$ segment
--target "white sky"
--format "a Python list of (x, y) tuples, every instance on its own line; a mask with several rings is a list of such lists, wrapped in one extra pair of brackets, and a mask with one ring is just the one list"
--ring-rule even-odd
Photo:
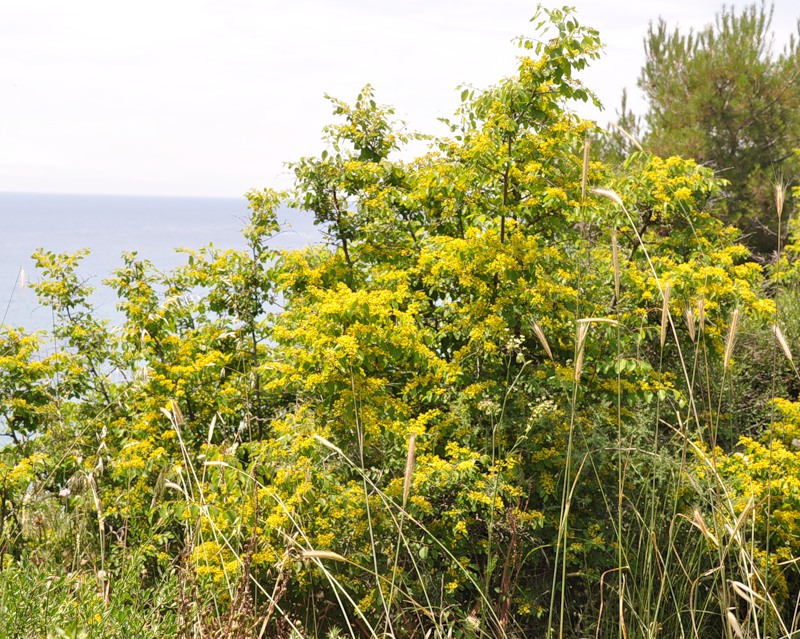
[[(253, 187), (290, 185), (284, 162), (321, 151), (320, 129), (332, 120), (324, 92), (351, 102), (365, 83), (374, 85), (378, 102), (392, 104), (415, 131), (438, 132), (436, 117), (451, 115), (458, 102), (458, 84), (484, 87), (513, 72), (518, 49), (510, 42), (514, 36), (533, 33), (529, 21), (536, 4), (533, 0), (95, 0), (0, 0), (0, 191), (217, 196), (237, 197)], [(629, 87), (635, 110), (644, 111), (634, 85), (644, 59), (642, 41), (649, 21), (662, 15), (671, 26), (700, 27), (711, 20), (723, 2), (704, 0), (559, 0), (549, 5), (576, 4), (580, 22), (598, 28), (606, 45), (605, 55), (582, 77), (607, 106), (604, 115), (582, 110), (581, 114), (603, 122), (614, 117), (623, 86)], [(796, 0), (776, 0), (774, 25), (781, 47), (800, 15)]]

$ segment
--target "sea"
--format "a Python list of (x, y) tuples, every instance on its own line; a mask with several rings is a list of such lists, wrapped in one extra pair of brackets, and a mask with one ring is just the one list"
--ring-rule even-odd
[[(163, 272), (185, 263), (186, 257), (177, 248), (197, 249), (211, 244), (220, 249), (244, 249), (245, 242), (242, 232), (249, 212), (245, 198), (210, 198), (0, 193), (0, 323), (29, 330), (47, 330), (52, 327), (52, 311), (40, 306), (29, 284), (41, 278), (30, 255), (40, 248), (58, 253), (70, 253), (85, 248), (91, 251), (78, 268), (79, 276), (96, 289), (91, 299), (98, 317), (114, 321), (120, 319), (115, 292), (101, 283), (122, 265), (121, 253), (135, 250), (141, 258), (149, 260)], [(322, 234), (314, 227), (312, 216), (306, 212), (283, 208), (278, 213), (282, 231), (271, 241), (275, 248), (294, 249), (322, 241)]]

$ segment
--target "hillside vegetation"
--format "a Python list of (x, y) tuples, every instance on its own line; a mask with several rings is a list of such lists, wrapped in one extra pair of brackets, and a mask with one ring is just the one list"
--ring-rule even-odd
[[(331, 98), (335, 122), (324, 131), (324, 151), (293, 163), (294, 192), (252, 191), (245, 250), (187, 250), (184, 266), (165, 273), (130, 252), (106, 284), (116, 291), (125, 323), (115, 328), (98, 319), (80, 272), (81, 256), (39, 251), (37, 294), (56, 319), (52, 336), (0, 328), (0, 418), (12, 441), (0, 451), (0, 635), (11, 637), (369, 637), (428, 638), (541, 637), (785, 637), (798, 633), (800, 530), (800, 381), (792, 357), (800, 332), (798, 244), (778, 248), (780, 257), (766, 273), (737, 241), (738, 233), (708, 213), (725, 184), (693, 160), (634, 152), (614, 168), (590, 159), (596, 125), (572, 114), (569, 103), (595, 99), (575, 76), (601, 51), (598, 34), (565, 10), (539, 11), (534, 39), (521, 38), (517, 73), (484, 90), (465, 88), (446, 137), (428, 139), (430, 152), (410, 161), (397, 158), (414, 136), (365, 88), (352, 105)], [(329, 242), (289, 253), (269, 249), (278, 207), (287, 204), (312, 212)], [(786, 186), (773, 186), (777, 227), (789, 224)]]

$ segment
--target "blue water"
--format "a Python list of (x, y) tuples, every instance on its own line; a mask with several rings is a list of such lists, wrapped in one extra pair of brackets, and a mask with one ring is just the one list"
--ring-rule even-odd
[[(36, 281), (39, 277), (30, 255), (39, 248), (60, 253), (86, 248), (92, 251), (79, 268), (79, 274), (98, 290), (92, 299), (99, 316), (112, 320), (117, 318), (115, 293), (101, 284), (121, 263), (121, 252), (137, 251), (140, 257), (149, 260), (162, 271), (171, 269), (185, 262), (185, 256), (174, 250), (179, 247), (196, 249), (211, 243), (220, 249), (246, 247), (241, 233), (248, 213), (246, 200), (231, 198), (202, 198), (0, 193), (0, 321), (32, 330), (47, 329), (53, 324), (50, 311), (39, 306), (32, 289), (20, 285), (20, 269), (24, 270), (26, 281)], [(283, 209), (279, 215), (283, 231), (272, 241), (276, 248), (298, 248), (321, 240), (309, 214)]]

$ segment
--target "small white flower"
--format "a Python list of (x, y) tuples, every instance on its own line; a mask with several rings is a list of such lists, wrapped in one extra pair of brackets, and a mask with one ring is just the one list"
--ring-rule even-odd
[(62, 497), (67, 497), (71, 494), (71, 490), (68, 488), (64, 488), (59, 491), (59, 496)]

